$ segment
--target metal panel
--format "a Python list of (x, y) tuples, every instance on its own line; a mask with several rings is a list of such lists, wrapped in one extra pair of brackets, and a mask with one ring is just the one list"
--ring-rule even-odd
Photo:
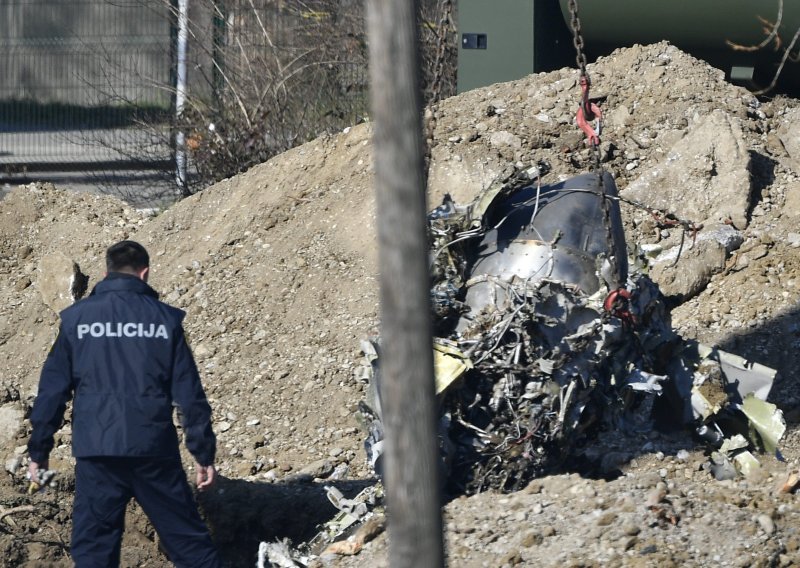
[(461, 40), (458, 57), (458, 91), (462, 92), (474, 88), (500, 82), (519, 79), (529, 74), (553, 70), (573, 64), (575, 58), (571, 35), (562, 16), (558, 0), (459, 0), (459, 36)]
[[(485, 85), (519, 78), (534, 72), (534, 0), (460, 0), (458, 7), (459, 35), (462, 39), (458, 55), (458, 92), (462, 92)], [(475, 34), (466, 36), (468, 45), (474, 36), (476, 46), (485, 39), (485, 49), (464, 48), (464, 34)]]

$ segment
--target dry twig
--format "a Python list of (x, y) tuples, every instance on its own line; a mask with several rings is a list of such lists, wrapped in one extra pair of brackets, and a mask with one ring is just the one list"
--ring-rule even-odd
[[(768, 35), (763, 41), (756, 45), (747, 46), (735, 43), (726, 39), (726, 44), (733, 49), (737, 51), (754, 52), (764, 48), (771, 43), (775, 42), (775, 51), (779, 51), (782, 48), (783, 42), (779, 34), (779, 29), (782, 23), (783, 19), (784, 4), (783, 0), (779, 0), (777, 19), (774, 23), (759, 16), (758, 19), (764, 26), (764, 32)], [(800, 54), (792, 56), (792, 52), (800, 38), (800, 28), (798, 28), (789, 44), (783, 50), (781, 61), (768, 87), (752, 92), (756, 95), (762, 95), (768, 93), (775, 87), (787, 61), (797, 62), (800, 61)]]
[(31, 505), (23, 505), (25, 506), (20, 506), (5, 510), (0, 513), (0, 521), (6, 517), (17, 513), (28, 512), (33, 512), (37, 509)]
[(781, 41), (778, 31), (783, 19), (783, 0), (779, 0), (779, 5), (777, 18), (774, 24), (767, 20), (759, 16), (758, 19), (766, 26), (764, 30), (767, 36), (761, 43), (755, 46), (745, 46), (726, 39), (726, 44), (736, 51), (741, 51), (752, 52), (757, 51), (765, 47), (774, 40), (776, 50), (780, 49)]

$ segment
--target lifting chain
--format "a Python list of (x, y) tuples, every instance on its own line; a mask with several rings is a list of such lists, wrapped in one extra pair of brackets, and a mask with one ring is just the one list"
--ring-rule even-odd
[(581, 28), (578, 12), (577, 0), (569, 0), (568, 5), (571, 19), (570, 23), (573, 36), (573, 42), (576, 52), (576, 64), (581, 73), (581, 78), (585, 77), (588, 84), (590, 84), (587, 68), (587, 60), (584, 51), (584, 42), (582, 37)]
[[(584, 50), (584, 42), (581, 31), (577, 0), (569, 0), (570, 23), (573, 36), (573, 42), (576, 52), (576, 63), (580, 71), (581, 99), (577, 116), (578, 125), (587, 135), (594, 157), (594, 171), (598, 178), (599, 192), (606, 235), (607, 259), (611, 266), (611, 280), (610, 285), (613, 291), (624, 287), (625, 283), (620, 272), (620, 260), (615, 253), (616, 249), (611, 216), (611, 205), (604, 186), (604, 172), (601, 166), (601, 155), (600, 151), (599, 126), (602, 115), (599, 108), (589, 100), (589, 91), (591, 82), (587, 69), (587, 60)], [(596, 132), (587, 122), (595, 119), (599, 122)]]

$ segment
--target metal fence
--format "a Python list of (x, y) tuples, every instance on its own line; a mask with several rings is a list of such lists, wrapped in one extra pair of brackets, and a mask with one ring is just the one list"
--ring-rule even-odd
[[(165, 180), (173, 180), (174, 164), (182, 146), (173, 140), (177, 128), (193, 143), (209, 139), (208, 126), (224, 120), (230, 133), (225, 144), (240, 143), (241, 167), (236, 163), (232, 174), (325, 131), (336, 130), (364, 119), (367, 107), (367, 76), (360, 0), (189, 0), (187, 107), (176, 121), (177, 15), (178, 0), (4, 0), (0, 5), (0, 180), (35, 179), (31, 172), (88, 172), (148, 169), (161, 172)], [(208, 184), (197, 164), (208, 163), (207, 157), (220, 154), (213, 146), (190, 152), (188, 159), (197, 179)]]
[[(172, 33), (168, 3), (159, 0), (5, 0), (0, 8), (0, 171), (11, 172), (59, 165), (63, 167), (100, 162), (143, 162), (169, 159), (168, 128), (153, 127), (169, 115), (172, 99), (170, 90)], [(140, 127), (145, 123), (151, 126), (147, 130)]]

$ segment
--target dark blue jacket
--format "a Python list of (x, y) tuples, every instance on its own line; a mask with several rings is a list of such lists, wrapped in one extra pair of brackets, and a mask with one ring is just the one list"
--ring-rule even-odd
[(28, 446), (31, 459), (39, 463), (46, 462), (53, 445), (53, 435), (61, 425), (67, 401), (73, 397), (72, 428), (72, 448), (74, 457), (120, 456), (137, 457), (165, 457), (178, 455), (178, 436), (172, 419), (174, 403), (181, 409), (187, 449), (201, 465), (212, 465), (215, 457), (216, 441), (211, 425), (211, 413), (193, 357), (185, 339), (182, 324), (185, 312), (158, 301), (158, 294), (138, 277), (112, 272), (95, 287), (90, 295), (62, 312), (59, 334), (44, 364), (31, 417), (33, 431)]

